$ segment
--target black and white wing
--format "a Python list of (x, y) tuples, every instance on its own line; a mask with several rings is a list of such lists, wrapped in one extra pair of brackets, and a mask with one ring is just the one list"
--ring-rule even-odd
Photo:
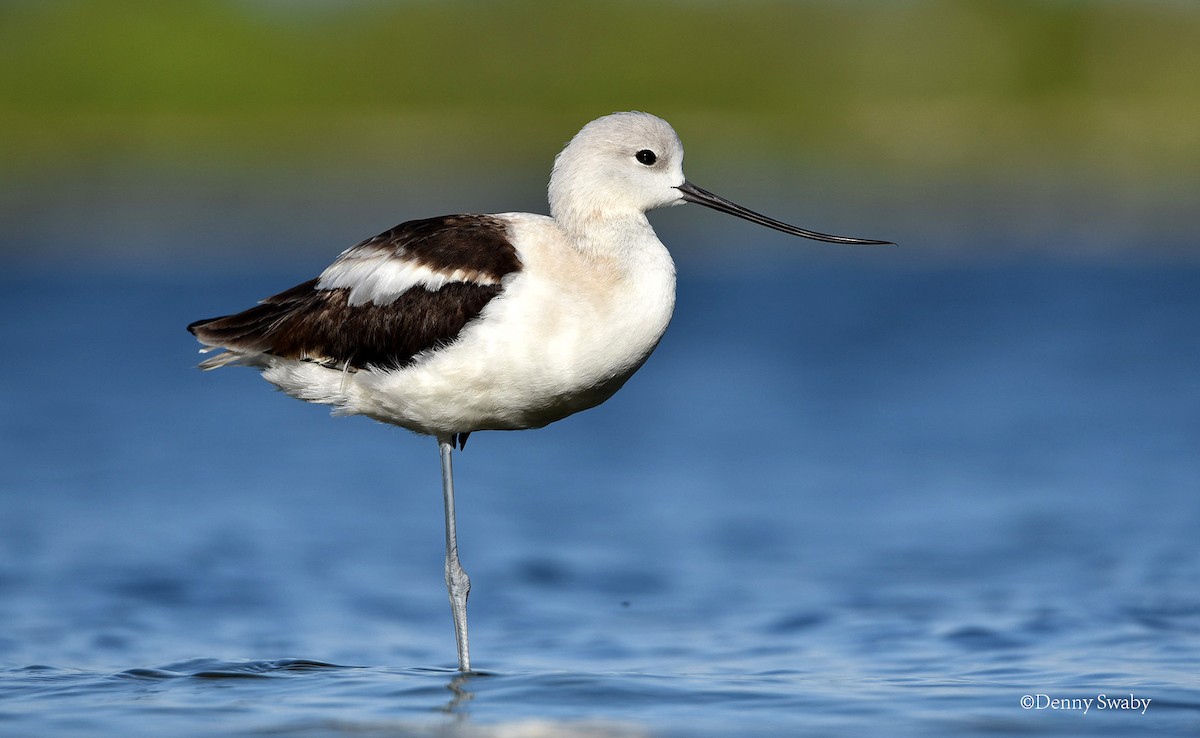
[(521, 263), (503, 218), (481, 215), (452, 215), (406, 222), (346, 250), (318, 278), (261, 301), (259, 305), (238, 314), (195, 322), (187, 327), (204, 345), (226, 351), (201, 363), (208, 370), (232, 363), (259, 364), (268, 356), (310, 361), (341, 369), (400, 368), (411, 364), (419, 354), (454, 342), (461, 332), (502, 290), (504, 277), (521, 270)]

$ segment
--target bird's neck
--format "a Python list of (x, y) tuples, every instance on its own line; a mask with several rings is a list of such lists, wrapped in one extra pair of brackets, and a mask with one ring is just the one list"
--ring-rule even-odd
[(632, 265), (650, 258), (669, 257), (643, 212), (635, 212), (612, 214), (602, 214), (593, 212), (555, 218), (572, 245), (586, 256), (612, 260)]

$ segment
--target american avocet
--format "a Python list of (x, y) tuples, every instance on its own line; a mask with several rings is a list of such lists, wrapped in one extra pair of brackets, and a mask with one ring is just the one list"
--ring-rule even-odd
[(588, 123), (556, 157), (549, 184), (550, 216), (521, 213), (451, 215), (407, 222), (344, 251), (319, 277), (274, 296), (239, 314), (194, 322), (188, 328), (207, 348), (225, 351), (200, 363), (207, 370), (235, 363), (258, 368), (267, 380), (295, 398), (333, 406), (336, 415), (362, 415), (437, 438), (440, 450), (446, 527), (446, 579), (455, 627), (459, 670), (470, 671), (466, 615), (470, 582), (458, 559), (451, 455), (475, 431), (538, 428), (604, 402), (643, 364), (666, 330), (675, 302), (675, 266), (644, 215), (649, 210), (691, 201), (792, 235), (841, 244), (886, 244), (890, 242), (829, 235), (801, 229), (753, 212), (689, 183), (682, 174), (683, 145), (668, 122), (643, 112), (615, 113)]

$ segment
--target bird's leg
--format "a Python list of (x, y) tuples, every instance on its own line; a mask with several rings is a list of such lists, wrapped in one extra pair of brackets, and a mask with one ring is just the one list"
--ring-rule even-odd
[(456, 440), (454, 436), (438, 437), (440, 451), (445, 510), (446, 546), (445, 577), (454, 620), (459, 667), (461, 672), (470, 672), (470, 667), (466, 613), (467, 601), (470, 589), (470, 580), (459, 561), (457, 545), (452, 465), (451, 456)]

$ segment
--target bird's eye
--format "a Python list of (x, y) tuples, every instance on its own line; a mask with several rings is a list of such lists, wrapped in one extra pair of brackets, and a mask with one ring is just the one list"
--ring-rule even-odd
[(654, 164), (657, 160), (657, 156), (653, 151), (646, 149), (637, 152), (635, 155), (636, 160), (642, 164), (649, 166)]

